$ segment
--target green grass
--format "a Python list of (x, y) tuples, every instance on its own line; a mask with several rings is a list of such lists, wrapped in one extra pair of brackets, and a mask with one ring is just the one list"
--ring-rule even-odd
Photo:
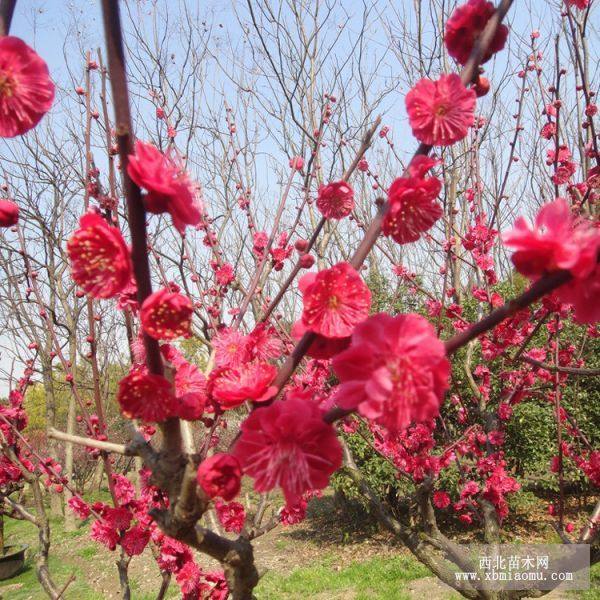
[[(77, 522), (77, 529), (71, 532), (65, 531), (63, 518), (50, 517), (51, 533), (51, 546), (49, 564), (50, 573), (58, 588), (62, 588), (74, 573), (76, 579), (70, 583), (64, 596), (65, 600), (101, 600), (103, 596), (86, 583), (89, 577), (98, 573), (97, 559), (106, 549), (89, 538), (89, 522)], [(28, 522), (5, 518), (5, 545), (18, 544), (27, 544), (29, 548), (26, 554), (25, 568), (16, 576), (8, 580), (0, 581), (0, 600), (47, 600), (47, 596), (43, 591), (37, 579), (35, 568), (35, 554), (38, 548), (37, 529)], [(140, 582), (131, 577), (130, 584), (133, 598), (137, 600), (154, 600), (157, 592), (145, 593), (140, 590)], [(172, 599), (180, 597), (178, 586), (173, 582), (167, 596)], [(119, 585), (116, 567), (114, 567), (114, 584), (117, 591)], [(69, 552), (64, 551), (68, 546)]]
[[(408, 555), (382, 558), (376, 557), (364, 562), (353, 562), (341, 569), (333, 556), (325, 557), (319, 565), (297, 569), (286, 575), (271, 573), (267, 573), (261, 580), (256, 590), (257, 600), (295, 600), (315, 598), (340, 599), (350, 597), (354, 600), (408, 600), (409, 596), (407, 585), (410, 581), (431, 575), (427, 568)], [(600, 563), (591, 568), (590, 590), (570, 592), (571, 597), (583, 600), (600, 600)], [(460, 598), (458, 594), (449, 594), (449, 599)]]
[(409, 556), (397, 556), (389, 558), (376, 557), (364, 562), (353, 562), (342, 568), (332, 557), (327, 557), (318, 565), (298, 569), (287, 575), (267, 573), (256, 588), (256, 595), (259, 600), (277, 600), (284, 598), (291, 600), (309, 598), (320, 595), (324, 598), (346, 597), (352, 593), (354, 600), (387, 600), (392, 599), (403, 600), (409, 598), (408, 592), (404, 591), (407, 583), (412, 580), (428, 576), (429, 572), (426, 568)]
[[(30, 523), (13, 519), (5, 519), (5, 532), (6, 544), (27, 544), (29, 548), (24, 569), (21, 573), (12, 579), (0, 582), (0, 598), (9, 598), (13, 600), (41, 600), (47, 598), (38, 581), (35, 570), (35, 553), (38, 547), (37, 529)], [(79, 567), (64, 559), (57, 550), (63, 542), (73, 539), (77, 539), (87, 533), (87, 528), (82, 527), (72, 532), (64, 532), (62, 525), (62, 520), (51, 518), (52, 544), (49, 562), (49, 570), (57, 586), (62, 587), (73, 573), (76, 578), (68, 587), (67, 598), (76, 598), (80, 600), (97, 600), (97, 594), (86, 584), (86, 575)], [(81, 551), (81, 555), (91, 558), (94, 546), (84, 547)]]
[[(38, 581), (35, 570), (34, 557), (30, 554), (26, 561), (24, 569), (18, 576), (0, 583), (0, 598), (4, 597), (13, 600), (40, 600), (48, 598)], [(62, 557), (51, 555), (49, 559), (49, 569), (53, 579), (60, 589), (74, 573), (76, 579), (68, 587), (66, 598), (76, 598), (80, 600), (97, 600), (97, 595), (86, 583), (86, 575), (81, 569), (70, 563), (65, 563)], [(8, 591), (3, 590), (6, 586)]]
[(95, 545), (86, 547), (82, 549), (78, 552), (79, 556), (85, 559), (90, 559), (97, 555), (99, 551), (99, 545), (97, 544)]
[(585, 591), (574, 592), (573, 595), (582, 600), (600, 600), (600, 562), (591, 567), (590, 572), (590, 589)]

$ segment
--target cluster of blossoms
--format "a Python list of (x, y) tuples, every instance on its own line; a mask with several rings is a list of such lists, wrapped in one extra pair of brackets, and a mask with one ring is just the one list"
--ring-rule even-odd
[(10, 449), (10, 453), (5, 451), (0, 456), (0, 494), (7, 495), (21, 488), (26, 474), (30, 473), (41, 478), (46, 488), (57, 493), (61, 493), (66, 482), (62, 472), (62, 467), (54, 458), (41, 456), (33, 451), (32, 447), (25, 438), (23, 433), (28, 423), (28, 419), (23, 403), (34, 372), (32, 361), (28, 361), (28, 365), (15, 388), (10, 390), (7, 402), (0, 402), (0, 443), (5, 449)]
[(130, 481), (124, 475), (114, 474), (112, 485), (117, 503), (114, 507), (101, 502), (96, 502), (90, 505), (78, 496), (73, 496), (69, 501), (70, 509), (82, 520), (93, 518), (90, 530), (91, 537), (113, 552), (119, 547), (129, 557), (140, 555), (150, 543), (154, 548), (154, 555), (161, 572), (172, 574), (180, 587), (183, 598), (190, 600), (201, 598), (209, 598), (213, 600), (224, 600), (228, 594), (227, 586), (222, 572), (203, 572), (194, 560), (192, 553), (186, 545), (163, 534), (153, 521), (149, 513), (154, 509), (163, 509), (168, 506), (168, 500), (165, 494), (149, 483), (150, 471), (144, 470), (140, 473), (141, 479), (141, 490), (139, 495)]
[(182, 354), (173, 346), (166, 344), (161, 349), (164, 359), (175, 371), (173, 383), (163, 376), (150, 373), (143, 364), (134, 364), (129, 374), (119, 382), (117, 398), (123, 413), (130, 418), (138, 418), (145, 422), (161, 422), (170, 417), (179, 417), (186, 420), (197, 420), (202, 417), (206, 403), (206, 378), (197, 366), (188, 362)]
[[(412, 426), (397, 435), (390, 436), (386, 429), (377, 425), (369, 427), (374, 437), (374, 448), (382, 455), (392, 461), (400, 473), (411, 478), (414, 482), (422, 482), (426, 477), (434, 481), (439, 479), (441, 471), (453, 465), (459, 470), (461, 481), (460, 489), (457, 499), (453, 502), (450, 493), (442, 489), (437, 489), (433, 494), (433, 504), (440, 509), (451, 507), (461, 522), (468, 525), (481, 518), (478, 501), (482, 499), (488, 500), (495, 508), (500, 521), (508, 515), (507, 495), (518, 491), (520, 487), (517, 481), (506, 473), (506, 464), (502, 451), (498, 449), (504, 441), (499, 432), (492, 431), (486, 434), (477, 427), (468, 428), (461, 440), (448, 446), (439, 448), (434, 437), (435, 421), (429, 421)], [(485, 450), (489, 443), (497, 451), (490, 453)]]
[[(28, 418), (23, 406), (24, 395), (33, 371), (30, 366), (19, 381), (16, 388), (9, 393), (8, 403), (0, 402), (0, 431), (2, 443), (12, 447), (20, 463), (32, 473), (36, 467), (27, 459), (26, 454), (19, 443), (19, 439), (16, 433), (24, 430), (28, 422)], [(9, 491), (12, 485), (17, 484), (23, 479), (23, 474), (19, 465), (14, 463), (6, 454), (1, 454), (0, 459), (0, 489)]]
[(276, 367), (269, 361), (279, 358), (283, 350), (282, 345), (271, 327), (264, 325), (258, 325), (248, 336), (234, 329), (225, 328), (215, 336), (213, 346), (215, 354), (215, 368), (209, 376), (208, 391), (211, 399), (219, 410), (233, 409), (247, 401), (259, 403), (267, 401), (276, 393), (277, 389), (273, 384), (277, 371)]

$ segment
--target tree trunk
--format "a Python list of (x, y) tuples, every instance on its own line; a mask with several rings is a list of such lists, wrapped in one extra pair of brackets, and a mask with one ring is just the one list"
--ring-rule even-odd
[[(45, 401), (46, 425), (47, 429), (56, 427), (56, 400), (52, 376), (52, 365), (50, 361), (45, 358), (51, 353), (49, 352), (42, 354), (42, 375), (45, 394)], [(61, 495), (52, 491), (50, 494), (50, 508), (52, 516), (63, 516), (63, 505)], [(57, 462), (60, 462), (57, 447), (57, 442), (51, 439), (47, 439), (48, 447), (48, 455)]]
[(128, 572), (128, 568), (130, 560), (125, 554), (121, 548), (121, 554), (120, 558), (117, 562), (118, 571), (121, 589), (121, 596), (122, 600), (131, 600), (131, 591), (129, 581)]
[[(64, 499), (65, 503), (64, 510), (65, 517), (64, 524), (65, 531), (75, 531), (77, 527), (75, 515), (69, 508), (67, 503), (72, 496), (72, 492), (65, 487), (64, 494)], [(65, 443), (65, 469), (64, 473), (70, 485), (73, 485), (73, 444), (69, 442)], [(75, 398), (71, 396), (69, 403), (67, 422), (67, 433), (71, 435), (75, 434), (76, 416)]]
[(4, 556), (4, 518), (2, 513), (0, 513), (0, 556)]
[(38, 535), (39, 545), (38, 552), (36, 556), (36, 574), (41, 585), (44, 590), (49, 597), (54, 600), (58, 599), (61, 595), (54, 582), (49, 572), (48, 563), (49, 553), (51, 542), (51, 538), (49, 522), (45, 510), (39, 481), (37, 478), (30, 482), (34, 498), (34, 504), (36, 511), (36, 524), (38, 528)]
[(99, 491), (101, 490), (102, 483), (104, 475), (104, 467), (102, 459), (98, 458), (96, 465), (96, 469), (92, 478), (92, 482), (91, 489)]

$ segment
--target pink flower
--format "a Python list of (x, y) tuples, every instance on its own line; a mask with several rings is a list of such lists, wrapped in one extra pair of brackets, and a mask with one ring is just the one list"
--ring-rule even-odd
[(0, 199), (0, 227), (10, 227), (14, 226), (18, 222), (19, 214), (19, 209), (18, 205), (14, 202), (10, 200), (6, 199)]
[(251, 357), (261, 360), (274, 359), (279, 358), (282, 353), (282, 344), (280, 339), (276, 337), (277, 333), (273, 327), (265, 323), (261, 323), (254, 328), (246, 337), (247, 349)]
[(240, 492), (241, 478), (241, 467), (239, 462), (236, 457), (229, 454), (222, 453), (218, 453), (204, 460), (198, 468), (197, 475), (197, 482), (208, 497), (213, 498), (219, 496), (228, 501), (232, 500)]
[(573, 6), (579, 9), (580, 10), (586, 10), (590, 3), (590, 0), (565, 0), (565, 3), (569, 6)]
[(111, 525), (97, 519), (91, 526), (90, 533), (91, 538), (105, 545), (109, 550), (114, 551), (119, 541), (119, 534)]
[(463, 523), (467, 525), (469, 525), (472, 523), (473, 519), (470, 513), (464, 513), (459, 515), (459, 520)]
[(50, 78), (47, 65), (36, 52), (20, 39), (12, 36), (5, 36), (0, 39), (0, 137), (14, 137), (25, 133), (37, 125), (41, 119), (51, 107), (54, 99), (55, 87)]
[(171, 152), (163, 154), (153, 145), (137, 141), (135, 147), (135, 154), (129, 156), (127, 171), (133, 181), (147, 192), (144, 198), (144, 203), (147, 210), (152, 213), (159, 214), (167, 212), (171, 214), (175, 228), (182, 234), (187, 225), (196, 226), (200, 224), (202, 216), (202, 206), (197, 196), (197, 191), (180, 164), (180, 160), (178, 156), (173, 157)]
[(565, 199), (557, 198), (556, 200), (543, 206), (536, 217), (534, 227), (530, 226), (524, 218), (518, 218), (513, 229), (502, 236), (503, 241), (506, 245), (515, 249), (512, 260), (518, 272), (535, 279), (545, 273), (561, 269), (567, 269), (576, 277), (588, 275), (593, 271), (597, 262), (597, 254), (600, 243), (600, 234), (588, 222), (576, 222)]
[(308, 329), (326, 337), (340, 338), (349, 336), (356, 325), (365, 319), (368, 315), (371, 303), (371, 293), (361, 277), (349, 263), (343, 262), (316, 274), (310, 273), (302, 277), (298, 283), (303, 296), (303, 303), (302, 324)]
[(145, 333), (156, 339), (171, 340), (181, 336), (189, 337), (193, 310), (193, 306), (191, 301), (188, 297), (167, 288), (163, 288), (147, 297), (141, 306), (140, 317)]
[(120, 540), (120, 543), (123, 549), (128, 556), (134, 556), (142, 554), (150, 539), (150, 530), (139, 525), (136, 525), (127, 531)]
[(475, 495), (479, 493), (479, 485), (474, 481), (468, 481), (463, 487), (461, 491), (460, 495), (462, 499)]
[(68, 501), (68, 505), (71, 510), (81, 519), (85, 519), (89, 516), (91, 511), (89, 505), (78, 496), (72, 496)]
[(424, 177), (425, 173), (439, 162), (428, 157), (419, 155), (409, 164), (409, 176), (396, 179), (388, 189), (388, 209), (383, 221), (382, 228), (384, 235), (390, 236), (397, 242), (401, 244), (413, 242), (419, 239), (421, 233), (428, 231), (442, 215), (442, 210), (436, 199), (441, 189), (441, 181), (436, 177)]
[(123, 414), (129, 418), (137, 418), (147, 422), (161, 422), (172, 416), (175, 402), (171, 384), (162, 376), (148, 373), (145, 369), (137, 369), (131, 371), (127, 376), (120, 380), (117, 398)]
[(209, 390), (222, 409), (226, 410), (234, 408), (246, 401), (263, 402), (269, 399), (277, 392), (277, 388), (271, 385), (277, 373), (276, 367), (264, 361), (254, 361), (235, 367), (217, 369), (211, 373)]
[(248, 345), (246, 336), (238, 330), (227, 328), (222, 328), (212, 340), (212, 345), (215, 352), (215, 365), (218, 367), (236, 367), (250, 360)]
[(301, 171), (304, 165), (304, 159), (300, 156), (294, 156), (296, 157), (292, 157), (289, 161), (289, 164), (290, 168), (295, 169), (293, 170)]
[(204, 576), (206, 583), (207, 592), (211, 594), (210, 600), (226, 600), (229, 596), (229, 591), (223, 571), (216, 571), (214, 572), (205, 573)]
[(555, 136), (556, 132), (556, 124), (553, 122), (547, 122), (542, 128), (540, 133), (541, 137), (547, 140), (551, 139)]
[(122, 291), (128, 286), (132, 276), (132, 265), (129, 251), (118, 228), (109, 225), (101, 216), (94, 212), (89, 212), (81, 217), (79, 224), (79, 229), (74, 232), (67, 242), (67, 252), (70, 262), (73, 280), (88, 294), (97, 298), (112, 298)]
[(112, 507), (104, 505), (101, 510), (101, 515), (106, 522), (108, 524), (112, 527), (117, 530), (123, 531), (129, 528), (133, 517), (132, 513), (128, 508), (120, 507)]
[(520, 488), (520, 484), (513, 478), (507, 475), (503, 465), (497, 465), (494, 469), (492, 473), (486, 482), (483, 492), (483, 497), (493, 504), (500, 519), (504, 519), (508, 514), (508, 504), (505, 498), (506, 494), (517, 492)]
[(217, 516), (225, 531), (239, 533), (242, 531), (246, 516), (244, 508), (242, 504), (238, 502), (231, 502), (227, 504), (217, 501), (215, 505)]
[[(456, 8), (447, 22), (444, 40), (449, 55), (463, 65), (467, 62), (475, 44), (495, 10), (493, 3), (482, 0), (470, 0), (466, 3)], [(508, 34), (508, 28), (501, 23), (481, 60), (482, 64), (488, 61), (493, 55), (504, 47)]]
[(276, 401), (272, 405), (254, 410), (241, 426), (241, 434), (232, 452), (241, 462), (244, 472), (255, 479), (255, 491), (266, 492), (278, 486), (282, 488), (287, 505), (296, 506), (305, 492), (314, 489), (322, 489), (327, 486), (331, 474), (341, 466), (342, 450), (333, 427), (323, 421), (321, 412), (308, 394), (290, 393), (285, 401)]
[(351, 213), (355, 206), (354, 197), (354, 191), (350, 185), (344, 181), (336, 181), (325, 185), (321, 185), (318, 191), (317, 207), (324, 217), (328, 219), (341, 219), (347, 216)]
[(414, 314), (393, 316), (380, 312), (357, 326), (353, 334), (350, 348), (333, 358), (333, 369), (341, 381), (334, 399), (340, 407), (348, 409), (358, 408), (360, 414), (384, 426), (391, 432), (401, 431), (413, 422), (422, 422), (437, 416), (445, 392), (448, 388), (450, 365), (446, 357), (443, 343), (438, 339), (432, 326), (421, 316)]
[(260, 257), (263, 253), (268, 244), (269, 237), (265, 232), (261, 231), (259, 232), (255, 232), (253, 236), (253, 252)]
[(421, 79), (409, 92), (406, 97), (406, 107), (411, 128), (415, 137), (425, 144), (447, 146), (463, 139), (467, 134), (469, 129), (474, 123), (474, 111), (476, 103), (476, 95), (474, 91), (466, 88), (458, 75), (454, 74), (443, 75), (436, 81)]
[(451, 501), (449, 496), (446, 492), (442, 491), (436, 491), (433, 495), (433, 502), (436, 507), (440, 509), (443, 509), (449, 506)]
[(118, 474), (113, 474), (112, 476), (116, 498), (120, 505), (127, 505), (134, 501), (135, 497), (135, 490), (132, 483), (124, 475)]
[(161, 537), (160, 552), (157, 562), (161, 570), (167, 571), (171, 573), (177, 572), (181, 570), (185, 564), (193, 560), (191, 552), (186, 545), (173, 538), (165, 536)]
[(235, 278), (233, 269), (232, 265), (225, 263), (215, 271), (215, 277), (220, 286), (226, 286), (230, 284)]
[(588, 177), (586, 182), (589, 187), (593, 189), (597, 189), (600, 188), (600, 166), (596, 165), (598, 166), (593, 167), (588, 170)]
[(120, 310), (128, 310), (135, 314), (139, 307), (137, 300), (137, 286), (134, 280), (130, 279), (128, 283), (120, 293), (117, 300), (117, 308)]
[(201, 581), (201, 571), (197, 564), (192, 560), (185, 563), (176, 573), (175, 578), (180, 587), (182, 594), (182, 600), (189, 600), (201, 598), (203, 597), (202, 592), (203, 585)]
[(177, 402), (175, 404), (175, 415), (185, 420), (198, 420), (202, 417), (206, 403), (207, 398), (207, 394), (206, 390), (207, 386), (206, 379), (204, 375), (197, 366), (184, 361), (177, 369), (174, 380), (175, 394)]
[(288, 526), (300, 523), (304, 520), (306, 516), (307, 502), (303, 497), (298, 505), (292, 506), (286, 506), (282, 508), (279, 514), (281, 523), (285, 526)]
[(504, 421), (508, 420), (512, 416), (513, 410), (511, 405), (503, 401), (498, 407), (497, 413), (499, 418)]
[(574, 319), (581, 323), (595, 324), (600, 320), (600, 302), (597, 301), (600, 296), (600, 266), (596, 266), (594, 270), (587, 277), (577, 278), (559, 288), (556, 293), (561, 302), (572, 305), (574, 312)]
[(9, 459), (2, 455), (0, 455), (0, 486), (3, 486), (10, 482), (15, 482), (19, 481), (22, 477), (22, 473), (20, 468), (12, 463)]

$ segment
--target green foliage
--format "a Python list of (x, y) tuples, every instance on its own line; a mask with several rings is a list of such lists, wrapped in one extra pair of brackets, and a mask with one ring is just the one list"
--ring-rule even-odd
[(208, 360), (208, 356), (206, 347), (197, 337), (191, 336), (191, 337), (184, 339), (180, 342), (180, 348), (186, 359), (190, 362), (197, 364), (201, 370), (205, 369)]
[[(36, 431), (45, 431), (46, 427), (46, 396), (43, 385), (40, 382), (29, 388), (24, 401), (24, 405), (28, 418), (28, 426), (26, 432), (29, 434)], [(61, 421), (66, 418), (68, 402), (61, 402), (57, 408), (57, 412)]]
[(506, 431), (507, 435), (505, 449), (509, 464), (514, 468), (517, 475), (522, 476), (533, 474), (545, 478), (549, 483), (553, 478), (549, 472), (551, 456), (556, 452), (556, 428), (554, 420), (552, 406), (526, 401), (514, 407), (513, 417), (508, 421)]
[(372, 267), (369, 272), (366, 278), (366, 283), (370, 290), (372, 295), (372, 302), (371, 311), (373, 314), (384, 311), (392, 313), (401, 312), (404, 304), (404, 296), (407, 291), (403, 285), (397, 285), (394, 290), (392, 284), (377, 268)]
[[(381, 457), (367, 442), (364, 438), (369, 438), (370, 434), (366, 427), (362, 426), (356, 434), (344, 434), (345, 441), (350, 449), (357, 465), (360, 469), (367, 482), (380, 497), (386, 499), (390, 507), (397, 513), (401, 512), (401, 499), (405, 497), (409, 490), (406, 481), (397, 478), (397, 469), (389, 462)], [(334, 474), (331, 480), (332, 487), (348, 502), (348, 509), (359, 506), (366, 510), (366, 501), (348, 474), (342, 469)]]

